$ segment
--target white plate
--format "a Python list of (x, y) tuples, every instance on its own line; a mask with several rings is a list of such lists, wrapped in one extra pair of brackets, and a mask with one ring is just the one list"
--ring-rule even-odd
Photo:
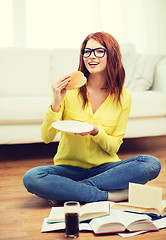
[(63, 120), (61, 121), (53, 122), (52, 125), (55, 129), (66, 132), (71, 133), (81, 133), (88, 132), (93, 130), (93, 126), (87, 123), (78, 121), (68, 120)]

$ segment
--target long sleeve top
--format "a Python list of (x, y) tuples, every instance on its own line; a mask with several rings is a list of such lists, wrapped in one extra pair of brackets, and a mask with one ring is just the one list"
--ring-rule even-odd
[(78, 94), (78, 90), (73, 90), (67, 91), (64, 99), (58, 112), (53, 112), (50, 105), (46, 114), (45, 118), (41, 127), (41, 135), (44, 142), (47, 143), (52, 142), (59, 131), (52, 127), (52, 123), (56, 121), (63, 120), (73, 120), (85, 122), (91, 124), (96, 124), (99, 129), (98, 135), (93, 136), (89, 134), (85, 136), (75, 135), (73, 133), (61, 132), (61, 136), (57, 152), (54, 157), (54, 165), (70, 165), (85, 168), (90, 168), (98, 166), (109, 162), (113, 162), (120, 161), (117, 153), (122, 143), (126, 128), (130, 110), (131, 106), (131, 95), (129, 91), (124, 87), (121, 96), (121, 104), (116, 101), (113, 94), (109, 94), (105, 101), (103, 103), (97, 110), (94, 114), (89, 100), (84, 110), (82, 106), (82, 97)]

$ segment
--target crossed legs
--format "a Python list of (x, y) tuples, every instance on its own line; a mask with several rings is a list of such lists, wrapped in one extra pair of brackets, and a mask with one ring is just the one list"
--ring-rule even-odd
[(144, 184), (153, 179), (157, 177), (160, 171), (161, 167), (160, 161), (156, 158), (152, 156), (144, 155), (139, 155), (128, 159), (113, 163), (108, 163), (89, 169), (85, 169), (77, 167), (66, 165), (44, 166), (34, 168), (28, 171), (24, 176), (23, 180), (24, 184), (28, 191), (38, 196), (49, 200), (62, 201), (66, 201), (73, 200), (81, 202), (86, 202), (103, 201), (107, 200), (116, 201), (126, 200), (128, 196), (128, 188), (129, 182)]

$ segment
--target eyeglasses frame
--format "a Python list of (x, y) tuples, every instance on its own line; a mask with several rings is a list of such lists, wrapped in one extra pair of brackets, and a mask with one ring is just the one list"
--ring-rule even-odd
[[(95, 56), (95, 57), (99, 58), (103, 58), (105, 56), (105, 52), (109, 51), (105, 48), (98, 47), (100, 48), (93, 48), (95, 49), (87, 48), (82, 48), (81, 51), (83, 57), (86, 58), (90, 57), (92, 53), (93, 52)], [(97, 57), (95, 53), (95, 50), (97, 50), (100, 49), (104, 50), (104, 55), (101, 57)], [(89, 56), (85, 57), (84, 54), (85, 49), (88, 49), (90, 52)]]

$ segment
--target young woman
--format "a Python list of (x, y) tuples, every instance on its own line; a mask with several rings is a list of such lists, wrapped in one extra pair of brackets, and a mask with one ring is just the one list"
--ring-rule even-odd
[(23, 182), (28, 191), (39, 196), (39, 197), (54, 201), (66, 201), (73, 200), (83, 202), (89, 202), (106, 200), (117, 201), (126, 200), (128, 197), (128, 190), (129, 182), (144, 184), (158, 176), (161, 166), (159, 160), (152, 156), (140, 155), (124, 160), (120, 160), (117, 153), (123, 140), (131, 106), (131, 96), (129, 91), (124, 86), (125, 72), (121, 60), (121, 55), (119, 46), (114, 37), (107, 33), (103, 32), (97, 32), (87, 36), (81, 46), (79, 70), (83, 72), (87, 79), (87, 84), (82, 87), (78, 90), (65, 90), (70, 80), (69, 74), (65, 76), (52, 86), (53, 92), (53, 100), (47, 111), (45, 119), (41, 127), (41, 134), (44, 142), (49, 144), (55, 137), (58, 131), (51, 126), (53, 122), (61, 120), (74, 120), (86, 122), (93, 125), (93, 131), (80, 134), (76, 134), (61, 132), (61, 139), (54, 160), (54, 166), (42, 166), (31, 169), (24, 176)]

